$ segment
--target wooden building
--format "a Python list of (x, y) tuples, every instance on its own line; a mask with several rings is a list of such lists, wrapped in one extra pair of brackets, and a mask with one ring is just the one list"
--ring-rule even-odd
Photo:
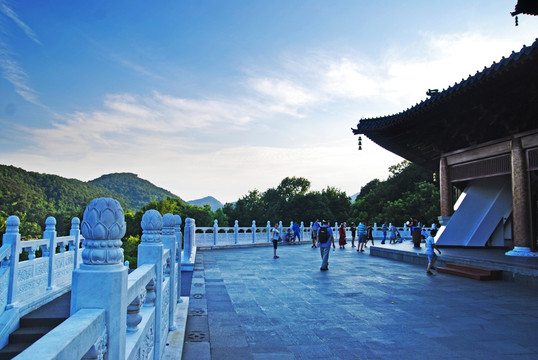
[(531, 46), (527, 46), (477, 73), (443, 91), (429, 90), (427, 99), (406, 110), (394, 115), (361, 120), (353, 131), (354, 135), (364, 135), (384, 148), (416, 164), (438, 172), (441, 196), (440, 230), (436, 238), (437, 244), (451, 246), (492, 246), (513, 248), (507, 255), (536, 256), (538, 229), (537, 205), (538, 201), (538, 39)]

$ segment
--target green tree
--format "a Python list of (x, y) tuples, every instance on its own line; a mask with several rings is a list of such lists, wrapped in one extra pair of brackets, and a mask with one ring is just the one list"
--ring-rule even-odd
[(122, 240), (122, 247), (124, 251), (124, 260), (129, 262), (129, 268), (133, 269), (137, 269), (137, 263), (138, 245), (141, 243), (140, 236), (128, 236)]
[(356, 221), (376, 222), (379, 224), (385, 221), (402, 224), (411, 216), (416, 217), (424, 223), (430, 224), (436, 220), (439, 213), (439, 191), (433, 181), (433, 173), (407, 161), (389, 167), (390, 177), (385, 181), (373, 180), (363, 187), (351, 209), (351, 217)]

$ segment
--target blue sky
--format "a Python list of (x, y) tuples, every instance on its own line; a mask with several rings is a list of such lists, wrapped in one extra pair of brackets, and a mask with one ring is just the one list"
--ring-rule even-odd
[(388, 167), (402, 160), (363, 138), (363, 151), (357, 151), (357, 139), (350, 131), (361, 118), (394, 114), (425, 100), (428, 88), (443, 89), (533, 42), (538, 33), (538, 19), (520, 15), (518, 28), (510, 14), (517, 0), (493, 1), (396, 1), (322, 0), (140, 1), (92, 1), (66, 0), (30, 1), (0, 0), (0, 164), (12, 165), (29, 170), (88, 181), (111, 172), (131, 172), (188, 200), (211, 195), (223, 202), (232, 202), (254, 189), (262, 191), (278, 185), (285, 176), (301, 176), (310, 180), (315, 191), (332, 185), (352, 195), (373, 178), (386, 179)]

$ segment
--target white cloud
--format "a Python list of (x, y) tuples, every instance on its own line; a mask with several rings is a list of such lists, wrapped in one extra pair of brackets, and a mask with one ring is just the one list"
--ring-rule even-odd
[[(401, 159), (363, 138), (363, 150), (358, 152), (350, 129), (363, 115), (380, 116), (403, 110), (426, 98), (427, 88), (443, 88), (490, 64), (520, 47), (515, 40), (494, 38), (478, 34), (467, 33), (447, 36), (423, 35), (420, 48), (391, 48), (382, 59), (372, 59), (361, 54), (341, 53), (300, 56), (267, 69), (258, 69), (242, 81), (243, 88), (240, 96), (224, 94), (202, 98), (181, 97), (156, 91), (148, 95), (132, 94), (112, 94), (105, 96), (102, 106), (96, 110), (63, 115), (47, 128), (24, 129), (25, 141), (29, 146), (9, 156), (24, 168), (88, 180), (109, 172), (130, 171), (185, 198), (195, 198), (212, 195), (223, 201), (234, 201), (255, 187), (262, 191), (275, 186), (286, 176), (303, 176), (310, 180), (314, 190), (320, 190), (329, 185), (338, 187), (352, 195), (373, 178), (386, 178), (388, 167)], [(239, 85), (229, 84), (236, 90)]]
[(2, 73), (2, 77), (13, 85), (16, 92), (18, 94), (27, 101), (39, 105), (36, 92), (28, 83), (29, 81), (28, 76), (20, 66), (13, 58), (6, 44), (0, 40), (0, 69)]
[[(5, 79), (13, 85), (16, 93), (29, 102), (37, 105), (41, 105), (38, 100), (36, 91), (29, 85), (29, 80), (28, 76), (24, 70), (14, 58), (14, 55), (7, 41), (2, 38), (7, 38), (6, 31), (2, 28), (0, 28), (0, 70), (4, 79)], [(12, 9), (8, 7), (4, 0), (0, 0), (0, 14), (3, 14), (9, 18), (34, 42), (41, 45), (40, 41), (30, 27), (20, 20), (16, 13)]]
[(377, 74), (377, 69), (368, 65), (365, 61), (358, 60), (354, 61), (347, 58), (342, 58), (329, 64), (323, 76), (322, 90), (329, 96), (333, 98), (337, 97), (351, 99), (374, 96), (378, 94), (380, 85), (378, 81), (374, 80)]
[(41, 44), (37, 36), (30, 27), (25, 24), (11, 8), (9, 8), (4, 0), (0, 0), (0, 12), (2, 13), (12, 20), (27, 36), (29, 38), (34, 42), (38, 44)]

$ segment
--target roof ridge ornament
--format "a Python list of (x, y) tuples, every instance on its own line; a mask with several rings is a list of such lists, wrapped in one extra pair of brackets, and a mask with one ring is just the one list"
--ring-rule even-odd
[(427, 90), (426, 95), (432, 97), (432, 98), (437, 95), (439, 94), (439, 90), (437, 89), (428, 89), (428, 92)]

